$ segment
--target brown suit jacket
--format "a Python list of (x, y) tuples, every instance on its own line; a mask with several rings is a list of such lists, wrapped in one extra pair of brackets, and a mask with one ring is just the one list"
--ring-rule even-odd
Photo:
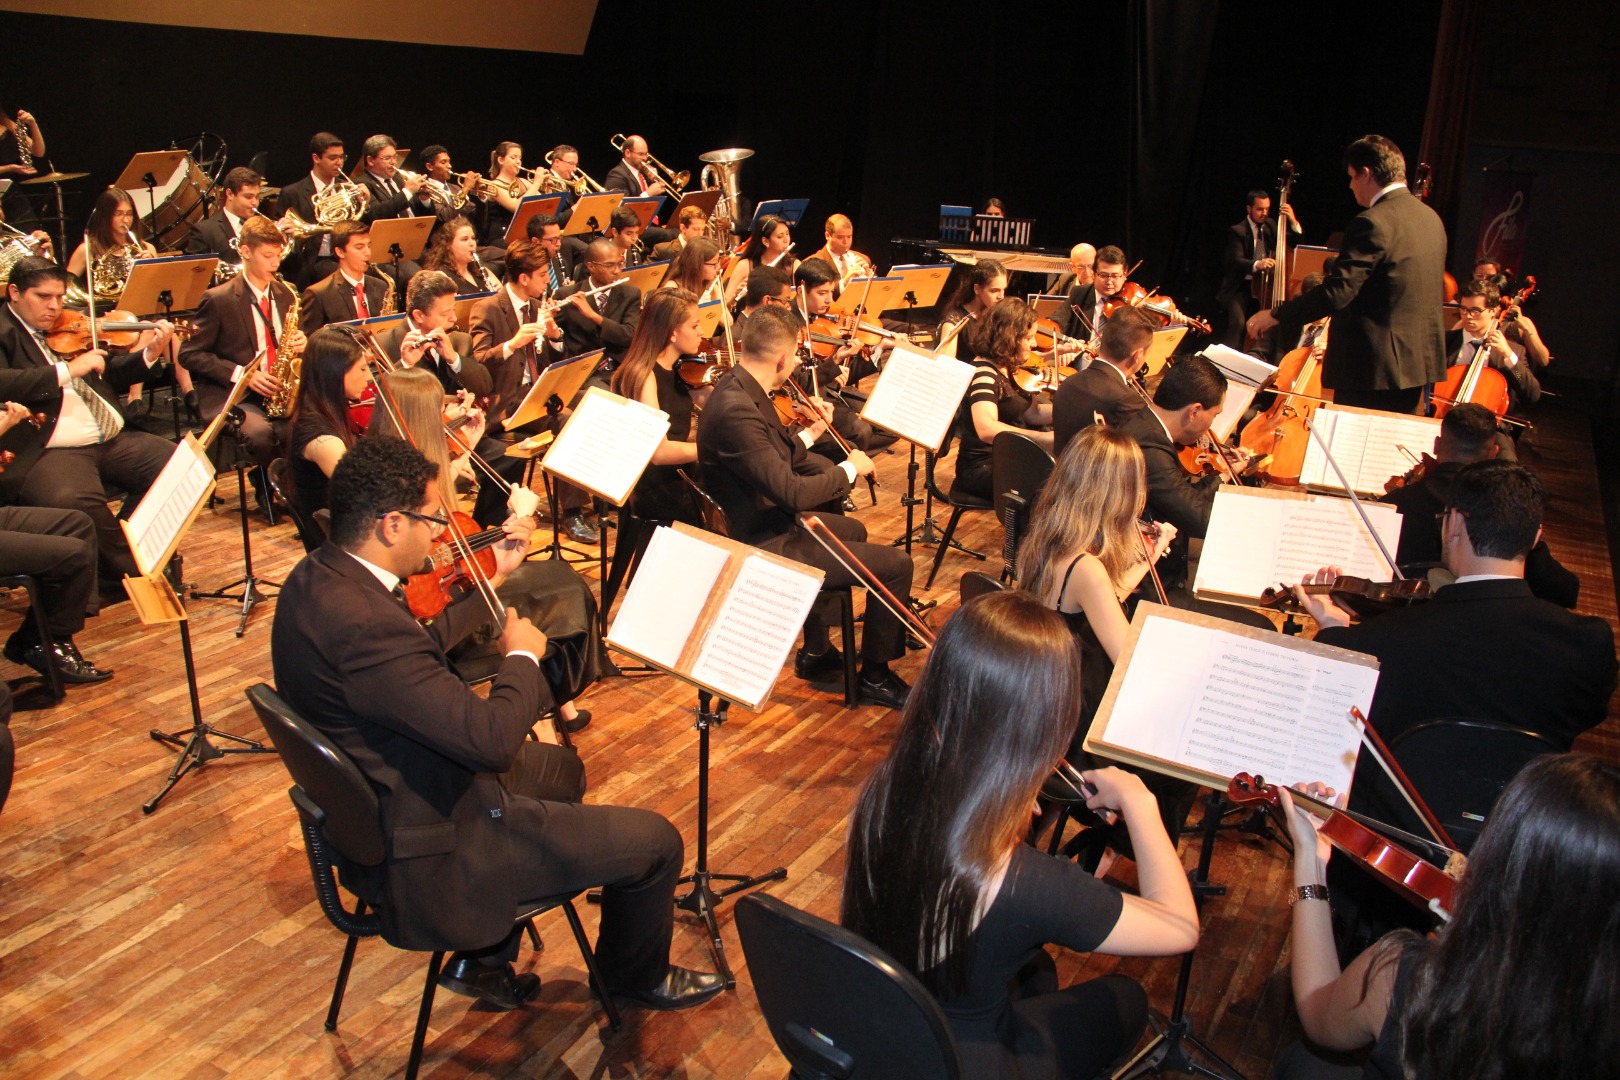
[[(479, 398), (492, 394), (493, 382), (491, 374), (484, 366), (476, 361), (470, 334), (452, 329), (447, 336), (461, 363), (460, 372), (455, 371), (431, 354), (425, 356), (419, 365), (433, 372), (449, 394), (463, 388)], [(380, 348), (396, 363), (401, 360), (401, 344), (410, 327), (408, 314), (404, 319), (390, 325), (376, 335), (375, 339)]]

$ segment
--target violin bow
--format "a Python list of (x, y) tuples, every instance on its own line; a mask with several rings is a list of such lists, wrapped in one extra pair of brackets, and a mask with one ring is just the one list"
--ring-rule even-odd
[(1301, 421), (1316, 441), (1326, 459), (1344, 488), (1365, 528), (1373, 540), (1391, 571), (1393, 580), (1405, 580), (1405, 576), (1400, 570), (1383, 539), (1374, 528), (1358, 496), (1331, 452), (1326, 442), (1310, 419), (1301, 416)]
[(861, 581), (871, 596), (875, 597), (911, 632), (930, 647), (934, 644), (935, 636), (932, 630), (903, 602), (894, 596), (882, 583), (848, 548), (816, 514), (805, 513), (798, 516), (802, 526), (846, 570)]
[(1352, 706), (1348, 711), (1349, 720), (1377, 762), (1408, 804), (1420, 818), (1436, 840), (1454, 852), (1456, 845), (1438, 818), (1428, 806), (1383, 740), (1367, 721), (1358, 707)]
[(1160, 602), (1166, 606), (1170, 606), (1166, 591), (1156, 567), (1153, 552), (1142, 529), (1137, 527), (1136, 532), (1140, 547), (1147, 563), (1148, 571), (1154, 584)]
[(964, 318), (952, 326), (942, 337), (935, 349), (936, 352), (950, 342), (964, 330), (966, 326), (976, 318), (976, 314), (968, 313)]

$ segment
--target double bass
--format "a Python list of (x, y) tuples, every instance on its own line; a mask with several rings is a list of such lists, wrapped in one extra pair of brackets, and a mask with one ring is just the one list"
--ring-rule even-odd
[(1254, 273), (1251, 283), (1252, 294), (1266, 309), (1272, 309), (1287, 300), (1290, 260), (1286, 219), (1292, 187), (1297, 177), (1292, 161), (1285, 159), (1280, 168), (1275, 249), (1271, 254), (1275, 264), (1272, 268)]

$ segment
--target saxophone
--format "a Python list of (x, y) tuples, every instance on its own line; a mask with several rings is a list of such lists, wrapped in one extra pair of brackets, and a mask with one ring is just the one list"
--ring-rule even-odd
[[(301, 379), (301, 357), (293, 354), (292, 350), (277, 349), (275, 362), (267, 373), (280, 382), (282, 389), (264, 402), (264, 413), (268, 418), (277, 419), (285, 418), (289, 414), (297, 396)], [(288, 309), (281, 331), (280, 340), (285, 341), (298, 330), (300, 310), (300, 296), (296, 290), (292, 290), (292, 301)], [(278, 273), (275, 281), (285, 284)]]
[(387, 317), (398, 313), (396, 290), (393, 279), (386, 273), (380, 270), (375, 270), (376, 275), (382, 280), (385, 286), (385, 295), (380, 311), (376, 313), (376, 317)]

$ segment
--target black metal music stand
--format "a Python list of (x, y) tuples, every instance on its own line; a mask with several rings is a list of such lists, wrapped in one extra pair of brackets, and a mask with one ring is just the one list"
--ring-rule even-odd
[[(1244, 1080), (1241, 1074), (1194, 1035), (1185, 1009), (1196, 948), (1182, 955), (1171, 1014), (1163, 1024), (1154, 1018), (1155, 1035), (1139, 1052), (1112, 1074), (1112, 1080), (1124, 1080), (1167, 1072), (1199, 1075), (1224, 1080)], [(1212, 793), (1205, 797), (1205, 811), (1200, 823), (1202, 835), (1198, 865), (1189, 877), (1196, 908), (1201, 914), (1204, 898), (1225, 895), (1226, 886), (1210, 883), (1209, 874), (1215, 841), (1222, 818), (1223, 795)], [(1209, 1060), (1221, 1071), (1204, 1064), (1192, 1055)]]
[[(769, 881), (787, 879), (787, 869), (780, 866), (762, 874), (751, 876), (713, 872), (708, 868), (708, 816), (710, 728), (725, 723), (730, 702), (722, 698), (712, 710), (713, 695), (707, 690), (699, 689), (695, 725), (700, 735), (699, 744), (697, 854), (693, 872), (681, 878), (677, 884), (691, 883), (692, 890), (675, 898), (675, 906), (699, 915), (708, 930), (711, 951), (727, 989), (735, 989), (735, 977), (726, 959), (714, 909), (724, 898), (756, 887)], [(718, 890), (710, 886), (715, 881), (732, 883)]]
[[(256, 576), (253, 568), (247, 492), (245, 448), (241, 440), (240, 429), (244, 414), (233, 407), (228, 413), (225, 423), (233, 435), (237, 457), (235, 465), (239, 488), (244, 571), (244, 577), (216, 590), (205, 592), (193, 588), (190, 593), (191, 599), (223, 599), (241, 603), (241, 614), (235, 637), (242, 638), (256, 605), (275, 599), (275, 595), (260, 592), (260, 586), (265, 586), (279, 591), (282, 583)], [(273, 497), (267, 486), (266, 498)]]

